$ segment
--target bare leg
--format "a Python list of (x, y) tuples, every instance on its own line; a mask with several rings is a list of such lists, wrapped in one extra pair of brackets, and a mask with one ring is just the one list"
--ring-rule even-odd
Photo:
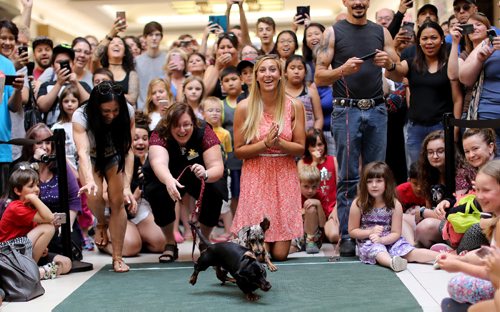
[(376, 259), (377, 263), (385, 267), (386, 267), (390, 268), (391, 266), (392, 258), (388, 252), (381, 252), (377, 254)]
[[(109, 226), (112, 242), (113, 240), (112, 253), (115, 271), (128, 271), (128, 266), (121, 261), (125, 234), (127, 223), (127, 218), (124, 205), (123, 190), (123, 173), (117, 173), (117, 168), (114, 166), (106, 171), (106, 178), (108, 186), (108, 200), (111, 208), (111, 212)], [(119, 261), (120, 259), (120, 264), (115, 264)]]
[(325, 225), (324, 230), (325, 228), (325, 235), (327, 239), (331, 242), (335, 244), (336, 243), (340, 240), (339, 229), (339, 224), (337, 219), (333, 218), (329, 218)]
[(107, 226), (107, 222), (106, 218), (104, 214), (104, 209), (106, 205), (106, 202), (103, 196), (104, 191), (103, 186), (103, 178), (100, 176), (92, 169), (94, 180), (98, 187), (98, 191), (95, 197), (94, 194), (87, 194), (87, 204), (90, 209), (97, 220), (97, 225), (98, 225), (95, 229), (95, 238), (94, 240), (97, 247), (102, 248), (107, 245), (108, 238), (106, 230)]
[(38, 262), (53, 236), (55, 232), (55, 227), (51, 224), (39, 224), (27, 234), (28, 239), (30, 239), (33, 248), (32, 255), (33, 259)]
[[(140, 235), (136, 225), (131, 222), (127, 220), (123, 246), (122, 256), (127, 257), (131, 257), (136, 256), (139, 254), (142, 247), (142, 243)], [(109, 254), (113, 254), (113, 241), (111, 240), (108, 245), (102, 250)]]
[(58, 266), (58, 270), (57, 275), (60, 275), (69, 273), (72, 267), (72, 263), (71, 259), (65, 256), (61, 255), (56, 255), (53, 260)]
[(147, 218), (143, 220), (138, 224), (137, 223), (137, 228), (140, 234), (143, 244), (147, 250), (151, 251), (149, 252), (159, 253), (163, 252), (166, 242), (165, 236), (162, 231), (160, 227), (154, 223), (154, 216), (150, 213)]
[(274, 260), (281, 261), (286, 261), (290, 250), (291, 242), (290, 240), (287, 241), (281, 241), (270, 243), (266, 243), (266, 248), (269, 252), (271, 256)]
[(311, 235), (311, 236), (315, 235), (319, 226), (319, 220), (317, 208), (316, 206), (311, 206), (305, 211), (304, 220), (304, 231), (307, 235)]
[(415, 226), (416, 228), (414, 216), (409, 214), (403, 214), (402, 233), (402, 237), (404, 237), (408, 243), (412, 244), (410, 245), (415, 245)]
[(416, 248), (402, 258), (406, 258), (409, 262), (428, 263), (432, 263), (436, 258), (439, 254), (439, 252), (438, 252), (423, 248)]
[(442, 236), (439, 232), (439, 225), (441, 220), (433, 218), (428, 218), (423, 220), (417, 225), (416, 230), (416, 240), (421, 243), (424, 247), (429, 248), (432, 244), (437, 243), (443, 242)]

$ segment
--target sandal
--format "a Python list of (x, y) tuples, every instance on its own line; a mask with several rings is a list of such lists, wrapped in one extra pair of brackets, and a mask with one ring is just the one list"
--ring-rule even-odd
[(116, 257), (115, 259), (114, 257), (112, 262), (113, 270), (117, 273), (121, 273), (128, 272), (129, 270), (129, 266), (126, 264), (125, 263), (121, 257)]
[(107, 233), (108, 228), (108, 224), (98, 224), (96, 225), (94, 243), (99, 248), (103, 248), (107, 246), (109, 242), (109, 241)]
[(169, 263), (175, 261), (177, 258), (178, 260), (178, 250), (177, 245), (171, 244), (167, 244), (166, 243), (164, 252), (159, 257), (159, 262), (162, 263)]

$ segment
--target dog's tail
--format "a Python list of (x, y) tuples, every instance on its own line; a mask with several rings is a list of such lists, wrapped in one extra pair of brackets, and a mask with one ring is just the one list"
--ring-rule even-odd
[(211, 243), (202, 233), (199, 227), (195, 222), (189, 221), (189, 224), (191, 228), (191, 230), (193, 234), (193, 239), (192, 256), (194, 253), (194, 251), (196, 243), (196, 236), (200, 237), (200, 241), (199, 246), (200, 252), (206, 249)]

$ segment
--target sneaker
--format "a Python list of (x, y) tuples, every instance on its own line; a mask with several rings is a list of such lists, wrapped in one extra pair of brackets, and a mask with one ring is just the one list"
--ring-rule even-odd
[(390, 268), (395, 272), (400, 272), (406, 270), (407, 266), (407, 260), (399, 256), (394, 256), (391, 261)]
[(89, 236), (88, 236), (84, 238), (84, 240), (83, 249), (89, 251), (93, 251), (95, 246), (94, 243), (93, 239)]
[(309, 254), (315, 254), (319, 253), (320, 250), (317, 245), (314, 241), (310, 241), (306, 243), (306, 253)]
[(430, 247), (430, 250), (437, 252), (446, 252), (453, 251), (453, 248), (452, 248), (446, 244), (442, 243), (438, 243), (433, 245)]
[(44, 273), (41, 279), (43, 280), (54, 279), (57, 277), (58, 266), (55, 262), (51, 262), (46, 264), (41, 268), (44, 270)]
[(340, 256), (345, 257), (354, 257), (356, 254), (356, 249), (355, 251), (356, 245), (355, 241), (350, 238), (346, 238), (348, 239), (342, 239), (340, 243)]

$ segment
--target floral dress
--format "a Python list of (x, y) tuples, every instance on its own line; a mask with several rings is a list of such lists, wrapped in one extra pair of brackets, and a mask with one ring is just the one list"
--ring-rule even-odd
[[(294, 156), (283, 154), (280, 150), (268, 149), (265, 153), (253, 158), (244, 160), (242, 168), (241, 183), (241, 190), (237, 209), (231, 230), (235, 234), (245, 226), (259, 224), (266, 216), (270, 221), (270, 228), (266, 231), (265, 242), (287, 241), (303, 235), (303, 231), (301, 211), (301, 198), (300, 185)], [(293, 107), (290, 101), (286, 101), (286, 115), (284, 128), (279, 136), (282, 140), (292, 141), (292, 111)], [(272, 116), (264, 113), (260, 123), (258, 136), (252, 143), (263, 140), (267, 136), (273, 121)]]
[[(388, 252), (391, 257), (398, 256), (403, 256), (412, 251), (415, 248), (407, 242), (402, 236), (397, 241), (390, 245), (386, 245), (378, 243), (373, 243), (369, 238), (361, 240), (357, 240), (358, 251), (360, 260), (365, 263), (371, 264), (375, 264), (377, 255), (382, 252)], [(361, 229), (367, 229), (379, 225), (383, 226), (384, 228), (380, 237), (388, 236), (391, 232), (391, 226), (393, 209), (388, 209), (385, 207), (380, 208), (373, 208), (367, 212), (363, 213), (361, 219)]]

